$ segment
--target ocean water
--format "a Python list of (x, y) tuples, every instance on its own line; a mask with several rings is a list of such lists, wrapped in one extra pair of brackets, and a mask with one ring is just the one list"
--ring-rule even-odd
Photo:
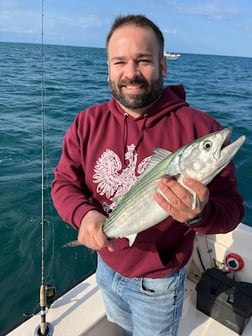
[[(23, 319), (23, 313), (32, 314), (39, 302), (39, 290), (41, 278), (41, 46), (33, 44), (0, 43), (0, 265), (0, 334), (4, 335), (8, 329)], [(76, 238), (77, 233), (59, 218), (50, 201), (50, 185), (53, 175), (53, 170), (59, 159), (63, 135), (77, 113), (89, 105), (108, 100), (110, 96), (107, 80), (106, 54), (104, 49), (45, 45), (44, 50), (45, 54), (44, 62), (45, 104), (46, 117), (45, 138), (45, 213), (46, 283), (56, 285), (57, 296), (95, 269), (97, 255), (84, 247), (70, 248), (62, 248), (63, 244)], [(252, 58), (247, 58), (186, 54), (182, 54), (178, 61), (168, 61), (168, 74), (164, 84), (184, 84), (187, 92), (187, 100), (191, 105), (212, 115), (224, 125), (234, 127), (232, 140), (244, 133), (247, 137), (246, 142), (235, 157), (240, 192), (244, 196), (246, 213), (243, 223), (252, 226), (252, 203), (251, 192), (252, 178), (251, 174), (252, 168), (251, 156), (252, 146)]]

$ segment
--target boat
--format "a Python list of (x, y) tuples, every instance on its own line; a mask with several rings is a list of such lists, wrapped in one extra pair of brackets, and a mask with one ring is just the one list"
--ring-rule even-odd
[[(185, 287), (184, 305), (179, 329), (178, 336), (214, 336), (218, 335), (225, 336), (234, 336), (240, 334), (247, 336), (252, 336), (252, 321), (249, 317), (252, 313), (252, 256), (251, 252), (252, 230), (250, 226), (240, 223), (235, 230), (227, 234), (207, 235), (196, 235), (194, 251), (191, 259), (187, 266), (187, 275)], [(116, 325), (107, 321), (101, 293), (96, 283), (95, 274), (92, 274), (65, 293), (53, 302), (46, 315), (48, 326), (48, 336), (54, 335), (75, 336), (122, 336), (124, 332)], [(38, 313), (5, 335), (12, 336), (39, 335), (40, 314)]]
[(178, 53), (177, 52), (173, 53), (165, 51), (164, 53), (164, 57), (165, 56), (167, 60), (176, 60), (182, 55)]

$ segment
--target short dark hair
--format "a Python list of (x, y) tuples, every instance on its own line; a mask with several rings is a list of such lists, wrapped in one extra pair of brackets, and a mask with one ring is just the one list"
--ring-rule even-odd
[(111, 37), (115, 30), (123, 26), (129, 25), (133, 25), (144, 28), (146, 27), (151, 28), (154, 32), (157, 38), (158, 42), (160, 46), (160, 58), (162, 58), (164, 53), (164, 38), (162, 33), (158, 26), (152, 21), (145, 16), (143, 15), (127, 15), (125, 16), (119, 16), (115, 19), (107, 36), (106, 41), (106, 48), (108, 48), (108, 45)]

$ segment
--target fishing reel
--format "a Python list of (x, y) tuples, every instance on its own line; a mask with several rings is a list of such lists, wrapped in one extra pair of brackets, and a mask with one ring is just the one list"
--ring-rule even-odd
[[(40, 311), (41, 317), (41, 321), (40, 325), (37, 326), (34, 332), (34, 336), (52, 336), (53, 334), (53, 328), (51, 324), (47, 322), (46, 321), (45, 316), (46, 318), (46, 312), (54, 301), (56, 296), (56, 290), (55, 286), (49, 285), (43, 285), (45, 286), (41, 286), (40, 301), (40, 306), (41, 310)], [(29, 313), (24, 313), (23, 316), (29, 317), (33, 316), (39, 312), (39, 308), (37, 305), (33, 313), (27, 314)]]
[(50, 308), (51, 304), (54, 302), (56, 295), (56, 290), (55, 286), (51, 285), (46, 285), (45, 287), (46, 303), (46, 307), (49, 308)]
[(47, 322), (46, 321), (46, 316), (47, 310), (50, 306), (54, 300), (55, 296), (55, 287), (51, 285), (41, 285), (40, 290), (40, 305), (41, 311), (40, 309), (41, 320), (40, 325), (36, 328), (34, 332), (34, 336), (52, 336), (53, 332), (53, 328), (51, 324)]
[[(46, 285), (45, 287), (46, 307), (49, 309), (51, 305), (54, 301), (56, 296), (56, 290), (55, 286), (51, 285)], [(23, 316), (26, 317), (31, 317), (38, 313), (39, 311), (39, 305), (37, 305), (32, 313), (24, 313)]]

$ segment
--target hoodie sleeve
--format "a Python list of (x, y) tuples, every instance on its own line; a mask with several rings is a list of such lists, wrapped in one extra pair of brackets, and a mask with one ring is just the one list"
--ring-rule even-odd
[(97, 210), (96, 206), (91, 201), (91, 193), (86, 184), (85, 183), (85, 173), (82, 168), (81, 157), (80, 140), (78, 134), (78, 123), (76, 118), (74, 123), (71, 125), (66, 134), (63, 141), (63, 145), (61, 157), (55, 171), (54, 180), (53, 178), (52, 185), (51, 196), (55, 207), (58, 213), (62, 218), (65, 221), (77, 229), (80, 227), (81, 221), (82, 219), (89, 210), (95, 209)]
[(234, 230), (241, 221), (244, 215), (243, 198), (238, 192), (237, 187), (237, 180), (235, 176), (235, 169), (234, 164), (232, 161), (220, 174), (216, 176), (212, 182), (208, 186), (210, 194), (208, 203), (203, 210), (203, 216), (202, 220), (191, 227), (192, 229), (201, 234), (209, 234), (226, 233)]

